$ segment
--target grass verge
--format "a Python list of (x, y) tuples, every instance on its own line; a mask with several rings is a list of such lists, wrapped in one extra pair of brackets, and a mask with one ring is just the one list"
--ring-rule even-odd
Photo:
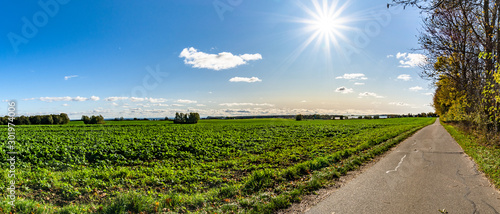
[(496, 147), (491, 145), (485, 145), (481, 144), (479, 139), (475, 136), (473, 134), (469, 134), (459, 130), (458, 128), (450, 124), (445, 123), (441, 122), (441, 123), (450, 134), (457, 142), (461, 146), (465, 153), (472, 157), (474, 161), (478, 164), (480, 170), (485, 173), (492, 183), (498, 188), (500, 187), (500, 147)]

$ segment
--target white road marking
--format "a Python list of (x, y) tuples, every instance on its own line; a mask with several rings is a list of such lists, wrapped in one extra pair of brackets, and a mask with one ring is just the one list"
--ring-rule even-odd
[(405, 154), (401, 159), (400, 161), (394, 170), (390, 170), (386, 171), (386, 173), (395, 172), (396, 172), (402, 163), (404, 159), (406, 156)]

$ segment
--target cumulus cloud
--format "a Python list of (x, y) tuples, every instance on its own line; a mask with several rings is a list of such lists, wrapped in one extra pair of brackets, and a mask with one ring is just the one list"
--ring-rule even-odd
[[(91, 98), (76, 96), (78, 97), (73, 97), (67, 96), (65, 97), (43, 97), (37, 98), (41, 101), (46, 102), (65, 101), (75, 101), (80, 102), (90, 100), (96, 101), (100, 98), (93, 96)], [(26, 100), (35, 100), (32, 98), (28, 98), (30, 99), (23, 99)]]
[(408, 81), (412, 79), (412, 77), (410, 75), (406, 74), (402, 74), (400, 75), (396, 78), (404, 81)]
[(245, 82), (250, 83), (257, 82), (261, 82), (262, 80), (257, 77), (250, 77), (252, 78), (244, 77), (234, 77), (229, 80), (231, 82)]
[(248, 61), (259, 60), (263, 58), (259, 53), (253, 54), (234, 55), (229, 52), (223, 52), (216, 54), (210, 54), (199, 51), (192, 47), (189, 48), (184, 48), (179, 57), (184, 59), (184, 64), (191, 65), (195, 68), (203, 68), (215, 70), (220, 70), (234, 68), (241, 65), (246, 64)]
[(167, 101), (166, 99), (162, 98), (148, 98), (148, 101), (152, 103), (162, 103)]
[(358, 73), (347, 73), (341, 76), (336, 77), (336, 79), (346, 79), (350, 80), (352, 79), (365, 80), (368, 78), (364, 75), (366, 74)]
[(146, 98), (142, 98), (134, 97), (130, 97), (129, 100), (133, 102), (142, 102), (148, 99)]
[(275, 105), (271, 104), (265, 103), (260, 104), (252, 103), (223, 103), (218, 105), (231, 107), (236, 106), (269, 106), (271, 107)]
[(107, 101), (114, 102), (120, 100), (128, 100), (132, 102), (143, 102), (158, 103), (162, 103), (167, 101), (167, 99), (161, 98), (154, 98), (148, 97), (143, 98), (137, 97), (110, 97), (103, 99)]
[(189, 100), (181, 99), (179, 99), (175, 102), (179, 103), (188, 104), (192, 104), (197, 103), (197, 101)]
[(389, 105), (393, 105), (405, 107), (406, 106), (411, 106), (409, 104), (402, 102), (392, 102), (390, 103), (389, 104)]
[(409, 88), (410, 91), (414, 91), (416, 92), (422, 90), (423, 90), (423, 88), (419, 86), (417, 86)]
[(347, 88), (343, 86), (338, 88), (334, 91), (345, 94), (352, 93), (353, 93), (353, 89), (351, 88)]
[(78, 77), (78, 75), (72, 75), (68, 76), (65, 76), (64, 78), (65, 80), (69, 80), (69, 79)]
[(400, 65), (399, 67), (401, 67), (408, 68), (421, 66), (426, 64), (427, 62), (427, 57), (426, 59), (425, 55), (420, 54), (408, 53), (402, 53), (398, 52), (398, 53), (396, 56), (397, 59), (402, 59), (399, 61)]
[(120, 100), (126, 100), (129, 98), (127, 97), (108, 97), (103, 100), (107, 101), (111, 101), (112, 102)]
[(356, 83), (353, 84), (355, 85), (365, 85), (365, 83), (356, 82)]
[(383, 98), (385, 97), (375, 94), (377, 93), (369, 92), (362, 92), (364, 93), (360, 93), (359, 96), (360, 98), (365, 97), (372, 97), (379, 98)]

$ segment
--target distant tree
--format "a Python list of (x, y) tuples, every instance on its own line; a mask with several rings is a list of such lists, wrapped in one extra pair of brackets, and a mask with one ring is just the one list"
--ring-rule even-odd
[(376, 115), (372, 118), (375, 119), (380, 119), (380, 116), (378, 115)]
[(90, 124), (105, 124), (105, 123), (104, 119), (102, 115), (97, 116), (93, 115), (94, 116), (91, 116), (90, 120)]
[(90, 124), (90, 118), (87, 116), (86, 115), (82, 115), (82, 116), (81, 120), (85, 123), (83, 124)]
[(167, 121), (170, 119), (167, 117), (165, 117), (164, 120)]
[(358, 119), (363, 119), (363, 116), (358, 116)]
[(30, 125), (29, 117), (23, 116), (19, 116), (21, 117), (16, 117), (14, 120), (14, 124), (17, 125)]
[(61, 112), (60, 117), (62, 120), (62, 124), (68, 124), (70, 121), (70, 119), (68, 115), (64, 113), (62, 113)]
[(296, 121), (302, 121), (303, 119), (303, 115), (300, 114), (296, 115), (296, 119), (295, 117)]
[(30, 123), (33, 125), (37, 125), (41, 124), (42, 120), (41, 116), (37, 115), (33, 116), (30, 116)]
[(372, 117), (370, 116), (365, 116), (364, 119), (372, 119)]
[(119, 118), (121, 122), (122, 121), (124, 120), (124, 119), (123, 115), (122, 117)]
[(43, 115), (42, 118), (42, 124), (52, 125), (54, 122), (53, 117), (52, 119), (52, 115)]
[(199, 121), (200, 117), (199, 113), (192, 112), (189, 114), (188, 121), (191, 124), (195, 124)]
[(174, 123), (177, 124), (196, 124), (200, 118), (199, 114), (197, 113), (192, 112), (188, 114), (180, 113), (176, 113), (176, 115), (174, 119)]
[(60, 115), (51, 115), (53, 119), (53, 124), (62, 124), (62, 117), (61, 119)]

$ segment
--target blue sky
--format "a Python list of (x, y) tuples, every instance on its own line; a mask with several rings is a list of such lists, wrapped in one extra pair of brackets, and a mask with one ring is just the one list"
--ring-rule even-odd
[[(18, 114), (30, 115), (66, 112), (73, 120), (85, 115), (101, 114), (105, 117), (158, 117), (171, 116), (178, 112), (196, 111), (203, 116), (281, 114), (366, 114), (431, 112), (432, 92), (429, 82), (418, 78), (419, 66), (426, 59), (412, 48), (418, 48), (417, 36), (421, 23), (420, 13), (410, 8), (386, 8), (387, 0), (360, 1), (324, 0), (310, 1), (288, 0), (202, 0), (168, 1), (161, 0), (139, 1), (126, 0), (112, 1), (40, 0), (42, 1), (4, 2), (0, 8), (3, 18), (0, 22), (0, 51), (2, 83), (0, 100), (18, 100)], [(7, 113), (7, 103), (0, 110)]]

